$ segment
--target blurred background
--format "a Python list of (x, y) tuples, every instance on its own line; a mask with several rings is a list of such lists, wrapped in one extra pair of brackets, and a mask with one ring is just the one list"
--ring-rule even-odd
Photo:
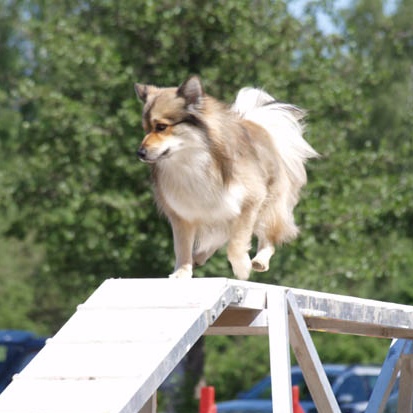
[[(278, 250), (267, 273), (251, 274), (254, 281), (410, 304), (413, 300), (413, 2), (409, 0), (289, 0), (0, 0), (0, 329), (27, 329), (46, 336), (55, 333), (77, 307), (107, 277), (165, 277), (173, 267), (173, 247), (170, 226), (157, 212), (151, 192), (148, 166), (138, 162), (135, 153), (144, 134), (141, 127), (141, 105), (134, 95), (133, 82), (178, 86), (189, 74), (200, 74), (207, 93), (231, 103), (241, 86), (260, 86), (280, 100), (308, 109), (306, 139), (323, 157), (308, 164), (309, 181), (295, 214), (302, 233), (296, 241)], [(197, 373), (216, 386), (217, 398), (230, 398), (269, 373), (267, 337), (207, 337), (196, 357)], [(381, 363), (389, 345), (387, 341), (313, 334), (323, 361), (351, 363)], [(224, 252), (216, 254), (205, 266), (196, 270), (196, 276), (232, 277)]]

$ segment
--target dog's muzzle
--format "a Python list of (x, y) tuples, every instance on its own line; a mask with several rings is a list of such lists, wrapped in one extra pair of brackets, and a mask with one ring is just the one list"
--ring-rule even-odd
[(140, 160), (146, 160), (147, 156), (147, 149), (143, 148), (145, 147), (140, 147), (138, 151), (137, 152), (137, 156), (138, 156)]

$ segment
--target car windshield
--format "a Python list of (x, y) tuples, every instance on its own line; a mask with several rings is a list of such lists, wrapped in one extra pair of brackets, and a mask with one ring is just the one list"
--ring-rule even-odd
[[(301, 401), (312, 401), (311, 395), (309, 390), (306, 384), (303, 376), (301, 372), (297, 372), (292, 374), (292, 384), (293, 386), (297, 385), (299, 388), (299, 397)], [(337, 377), (337, 374), (328, 374), (327, 372), (327, 378), (331, 385)]]
[[(299, 396), (301, 401), (312, 401), (312, 399), (308, 388), (306, 384), (302, 372), (293, 372), (292, 375), (292, 384), (293, 386), (297, 385), (299, 388)], [(243, 398), (254, 399), (259, 399), (264, 400), (272, 398), (271, 387), (271, 381), (267, 380), (264, 385), (258, 387), (244, 396)], [(338, 374), (327, 374), (327, 378), (331, 384), (336, 378)]]

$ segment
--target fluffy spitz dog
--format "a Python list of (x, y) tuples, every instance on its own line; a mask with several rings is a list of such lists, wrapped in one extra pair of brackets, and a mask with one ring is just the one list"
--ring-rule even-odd
[[(227, 244), (227, 255), (236, 278), (248, 280), (251, 269), (258, 271), (268, 271), (270, 258), (275, 252), (274, 246), (293, 240), (299, 232), (294, 220), (293, 210), (299, 199), (300, 188), (306, 183), (307, 177), (304, 165), (307, 159), (317, 157), (317, 153), (302, 137), (304, 112), (296, 106), (278, 102), (262, 90), (251, 88), (244, 88), (240, 90), (233, 106), (228, 106), (205, 94), (199, 77), (192, 76), (178, 87), (160, 88), (151, 85), (135, 84), (135, 91), (144, 104), (143, 113), (143, 127), (146, 133), (138, 152), (139, 158), (151, 166), (156, 202), (160, 210), (166, 215), (172, 226), (176, 261), (174, 272), (169, 276), (175, 278), (191, 278), (194, 265), (202, 265), (221, 247)], [(258, 239), (257, 254), (252, 260), (248, 256), (253, 233)]]

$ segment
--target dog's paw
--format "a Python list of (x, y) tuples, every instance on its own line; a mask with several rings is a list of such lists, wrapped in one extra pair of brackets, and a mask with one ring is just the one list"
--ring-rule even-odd
[(244, 280), (244, 281), (249, 279), (249, 277), (252, 266), (250, 258), (248, 254), (245, 254), (241, 259), (234, 261), (234, 259), (231, 263), (233, 271), (237, 279)]
[(263, 262), (256, 258), (255, 257), (252, 261), (252, 267), (254, 271), (260, 272), (264, 272), (268, 270), (269, 268), (269, 267), (268, 263)]
[(188, 279), (192, 278), (192, 270), (191, 270), (184, 268), (180, 268), (173, 273), (169, 275), (169, 278), (174, 279)]
[(273, 255), (275, 250), (273, 246), (268, 246), (266, 247), (261, 249), (257, 254), (252, 260), (252, 267), (255, 271), (260, 272), (264, 272), (268, 270), (269, 268), (269, 263), (272, 256)]

